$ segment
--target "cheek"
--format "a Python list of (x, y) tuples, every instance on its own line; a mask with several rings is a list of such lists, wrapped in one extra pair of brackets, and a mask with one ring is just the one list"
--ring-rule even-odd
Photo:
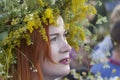
[(59, 53), (59, 46), (56, 44), (51, 44), (51, 56), (54, 61), (58, 61), (57, 60), (59, 56), (58, 57)]

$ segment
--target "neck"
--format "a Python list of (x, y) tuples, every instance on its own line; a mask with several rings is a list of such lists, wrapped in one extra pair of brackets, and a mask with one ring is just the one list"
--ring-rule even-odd
[(44, 79), (42, 80), (62, 80), (63, 76), (58, 75), (60, 76), (52, 75), (50, 77), (49, 73), (48, 75), (43, 75)]
[[(48, 74), (43, 74), (43, 79), (41, 80), (59, 80), (57, 79), (61, 76), (57, 76)], [(32, 78), (35, 80), (39, 80), (38, 75), (35, 71), (34, 73), (31, 69)], [(61, 80), (61, 79), (60, 78), (60, 80)]]
[(55, 80), (55, 77), (45, 77), (44, 75), (44, 80)]

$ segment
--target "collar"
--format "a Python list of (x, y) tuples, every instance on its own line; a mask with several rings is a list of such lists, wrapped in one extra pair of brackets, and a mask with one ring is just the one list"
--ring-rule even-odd
[(120, 66), (120, 61), (117, 61), (111, 58), (109, 60), (110, 63)]

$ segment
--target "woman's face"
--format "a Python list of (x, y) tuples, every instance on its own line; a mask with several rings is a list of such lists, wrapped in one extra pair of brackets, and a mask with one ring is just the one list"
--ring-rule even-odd
[(49, 26), (49, 34), (50, 38), (51, 50), (51, 55), (54, 62), (55, 60), (56, 64), (51, 62), (47, 60), (45, 60), (41, 66), (42, 66), (42, 69), (44, 77), (46, 76), (47, 77), (54, 77), (52, 76), (56, 77), (63, 76), (69, 73), (70, 72), (70, 68), (69, 66), (70, 60), (69, 53), (71, 49), (70, 45), (67, 43), (66, 39), (66, 35), (67, 33), (64, 28), (64, 23), (62, 17), (59, 16), (57, 20), (57, 25), (58, 23), (57, 27), (52, 25)]

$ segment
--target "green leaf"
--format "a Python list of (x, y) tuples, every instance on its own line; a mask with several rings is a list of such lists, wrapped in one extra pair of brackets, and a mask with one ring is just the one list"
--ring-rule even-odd
[(102, 2), (100, 1), (98, 1), (98, 5), (101, 6), (102, 6)]
[(107, 17), (104, 16), (104, 17), (100, 15), (98, 15), (98, 22), (97, 20), (96, 24), (102, 24), (104, 21), (104, 23), (108, 22)]
[(103, 22), (108, 22), (107, 17), (103, 17), (102, 21), (103, 19)]

